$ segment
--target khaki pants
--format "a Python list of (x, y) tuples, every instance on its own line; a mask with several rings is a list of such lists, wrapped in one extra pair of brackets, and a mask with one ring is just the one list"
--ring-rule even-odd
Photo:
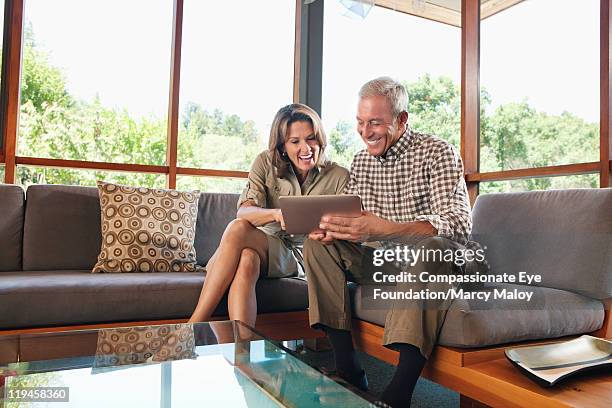
[[(447, 275), (457, 272), (457, 267), (451, 262), (446, 262), (417, 259), (413, 266), (404, 265), (400, 268), (392, 263), (387, 262), (379, 267), (373, 265), (373, 248), (345, 241), (337, 241), (330, 245), (324, 245), (317, 241), (307, 240), (304, 246), (304, 262), (308, 284), (310, 325), (314, 327), (322, 325), (338, 329), (351, 330), (351, 308), (347, 284), (347, 280), (371, 286), (373, 273), (380, 270), (384, 274), (397, 274), (401, 271), (411, 272), (417, 276), (426, 270), (431, 275)], [(451, 300), (403, 300), (385, 300), (387, 311), (383, 340), (383, 345), (392, 348), (395, 343), (407, 343), (418, 347), (425, 358), (429, 357), (434, 346)], [(420, 291), (446, 291), (451, 287), (446, 283), (438, 283), (422, 282), (418, 279), (413, 283), (396, 283), (395, 292)], [(443, 237), (431, 237), (417, 243), (414, 248), (437, 250), (451, 250), (464, 249), (462, 245)]]

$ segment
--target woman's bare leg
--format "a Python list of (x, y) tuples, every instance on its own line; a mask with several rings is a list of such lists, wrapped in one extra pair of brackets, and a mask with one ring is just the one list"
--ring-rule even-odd
[(257, 252), (249, 248), (242, 249), (240, 261), (235, 275), (230, 287), (228, 297), (228, 304), (229, 316), (231, 320), (239, 320), (251, 327), (255, 325), (257, 310), (255, 287), (260, 274), (261, 261)]
[(256, 252), (263, 266), (267, 266), (267, 255), (268, 245), (265, 233), (254, 227), (248, 221), (241, 219), (236, 219), (229, 224), (224, 233), (219, 247), (213, 256), (213, 262), (209, 263), (205, 281), (196, 307), (189, 321), (189, 323), (208, 320), (211, 315), (232, 282), (237, 271), (243, 249), (249, 248)]

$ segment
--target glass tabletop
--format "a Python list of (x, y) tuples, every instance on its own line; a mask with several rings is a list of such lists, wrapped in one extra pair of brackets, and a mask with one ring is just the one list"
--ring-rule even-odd
[(204, 323), (125, 327), (0, 337), (0, 408), (29, 407), (160, 407), (164, 408), (202, 406), (226, 407), (372, 407), (369, 402), (335, 382), (301, 361), (288, 350), (272, 341), (265, 338), (241, 322), (223, 321)]

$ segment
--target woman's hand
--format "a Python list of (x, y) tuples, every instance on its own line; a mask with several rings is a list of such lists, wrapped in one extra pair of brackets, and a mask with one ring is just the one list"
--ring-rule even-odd
[(286, 230), (285, 225), (281, 209), (275, 209), (274, 216), (274, 221), (279, 222), (281, 226), (282, 230)]

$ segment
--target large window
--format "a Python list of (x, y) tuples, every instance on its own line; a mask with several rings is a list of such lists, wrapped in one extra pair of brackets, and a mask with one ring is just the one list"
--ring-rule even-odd
[[(570, 1), (544, 0), (529, 0), (518, 4), (481, 22), (481, 84), (484, 96), (481, 100), (481, 156), (480, 170), (484, 172), (599, 161), (599, 0)], [(521, 186), (526, 189), (580, 186), (596, 186), (597, 175), (553, 179), (540, 183), (535, 180), (509, 183), (505, 185)], [(487, 185), (483, 191), (490, 190), (495, 185)]]
[[(239, 192), (245, 184), (244, 177), (256, 155), (266, 148), (270, 126), (277, 109), (293, 101), (295, 0), (234, 1), (115, 0), (25, 0), (20, 84), (12, 83), (8, 90), (20, 85), (21, 97), (18, 108), (9, 104), (6, 111), (20, 110), (18, 121), (5, 121), (8, 145), (12, 147), (15, 135), (11, 123), (18, 123), (16, 155), (8, 150), (4, 161), (17, 164), (15, 182), (25, 186), (34, 183), (94, 185), (97, 178), (148, 186), (175, 185), (181, 189), (198, 188), (204, 191)], [(599, 158), (600, 49), (600, 0), (533, 0), (507, 3), (481, 0), (480, 61), (481, 110), (479, 172), (501, 174), (470, 175), (467, 180), (508, 179), (504, 171), (566, 165), (558, 173), (579, 175), (481, 183), (481, 192), (598, 186), (598, 174), (582, 174), (586, 171), (597, 171)], [(459, 148), (461, 121), (461, 27), (461, 0), (386, 2), (387, 8), (375, 6), (364, 19), (350, 13), (341, 0), (325, 0), (323, 21), (322, 118), (328, 136), (330, 157), (348, 167), (355, 153), (364, 147), (356, 131), (357, 90), (364, 82), (384, 74), (402, 81), (409, 90), (409, 125), (415, 130), (440, 136)], [(177, 21), (182, 28), (179, 53), (172, 54), (173, 7), (184, 5)], [(168, 135), (178, 135), (177, 162), (167, 162)], [(171, 85), (170, 67), (180, 61), (180, 88)], [(92, 170), (100, 165), (86, 162), (119, 163), (116, 172)], [(168, 101), (178, 98), (178, 118), (168, 118)], [(555, 173), (550, 169), (519, 172), (532, 178)], [(320, 34), (302, 29), (306, 39), (313, 40)], [(311, 42), (315, 49), (300, 49), (302, 56), (317, 49), (318, 41)], [(11, 72), (17, 72), (17, 60), (12, 58)], [(468, 42), (468, 56), (477, 46)], [(6, 172), (11, 182), (13, 171)]]
[[(70, 0), (26, 0), (25, 5), (22, 69), (20, 127), (18, 138), (18, 155), (48, 158), (107, 162), (164, 165), (166, 157), (166, 141), (173, 2), (169, 0), (111, 0), (82, 2)], [(20, 167), (17, 174), (18, 182), (27, 184), (50, 178), (37, 169)], [(74, 183), (72, 176), (62, 179), (57, 172), (59, 182)], [(140, 181), (128, 177), (125, 181)]]
[[(178, 166), (186, 167), (248, 171), (252, 162), (258, 153), (266, 148), (272, 119), (279, 108), (292, 102), (293, 88), (293, 69), (295, 2), (288, 0), (253, 1), (249, 0), (227, 1), (186, 0), (184, 7), (183, 38), (181, 73), (179, 141)], [(189, 179), (182, 179), (180, 185), (190, 185)], [(216, 183), (204, 183), (211, 186)]]
[(360, 86), (367, 81), (376, 77), (386, 75), (401, 81), (407, 86), (409, 93), (409, 125), (416, 130), (435, 134), (449, 141), (458, 147), (460, 134), (460, 95), (461, 33), (460, 28), (379, 7), (373, 7), (365, 19), (347, 17), (345, 8), (337, 1), (325, 1), (324, 26), (322, 116), (329, 138), (332, 158), (344, 165), (349, 165), (355, 152), (363, 148), (355, 129), (356, 121), (357, 94)]

